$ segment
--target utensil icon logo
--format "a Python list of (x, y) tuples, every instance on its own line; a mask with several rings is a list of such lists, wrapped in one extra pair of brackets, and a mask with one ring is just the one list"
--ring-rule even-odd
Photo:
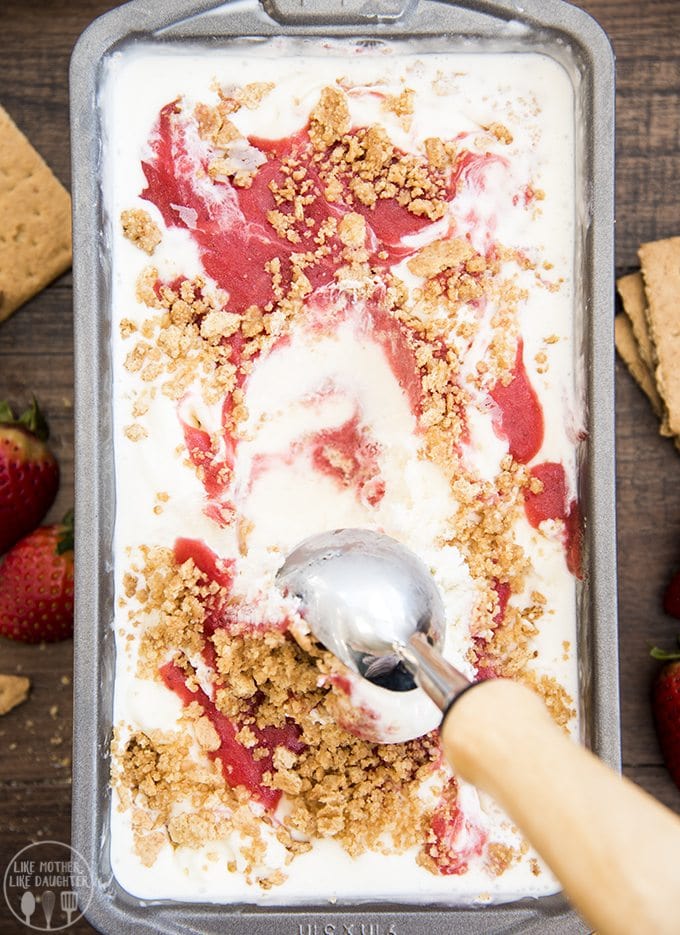
[(55, 841), (43, 841), (26, 846), (15, 854), (5, 869), (3, 880), (3, 892), (8, 908), (19, 921), (32, 930), (55, 932), (67, 929), (80, 918), (87, 908), (92, 896), (93, 887), (91, 870), (82, 855), (66, 843)]
[(41, 901), (46, 923), (47, 930), (51, 930), (51, 921), (55, 903), (55, 893), (51, 890), (46, 890), (42, 895)]
[(24, 920), (27, 925), (30, 925), (30, 919), (35, 910), (36, 902), (32, 892), (29, 890), (23, 893), (20, 906), (22, 914), (25, 916)]
[(72, 891), (62, 891), (60, 898), (61, 908), (67, 915), (67, 924), (70, 925), (72, 921), (72, 915), (74, 911), (77, 911), (77, 894)]

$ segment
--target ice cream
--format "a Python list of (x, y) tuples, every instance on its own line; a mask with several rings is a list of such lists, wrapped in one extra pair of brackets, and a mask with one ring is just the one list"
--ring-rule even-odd
[(117, 504), (115, 551), (117, 660), (112, 768), (112, 867), (121, 885), (140, 897), (285, 904), (378, 899), (469, 904), (555, 892), (556, 883), (493, 803), (453, 776), (440, 757), (437, 710), (419, 690), (395, 694), (356, 679), (311, 639), (290, 637), (298, 608), (274, 587), (275, 572), (295, 544), (312, 533), (345, 526), (377, 528), (411, 547), (433, 571), (448, 617), (445, 655), (470, 677), (520, 677), (541, 692), (559, 723), (576, 732), (575, 581), (580, 569), (580, 522), (575, 486), (575, 443), (583, 429), (573, 390), (573, 107), (570, 80), (557, 64), (542, 55), (369, 53), (338, 42), (324, 56), (292, 55), (276, 40), (249, 59), (236, 52), (182, 53), (151, 46), (112, 56), (101, 104), (104, 123), (104, 193), (110, 254)]

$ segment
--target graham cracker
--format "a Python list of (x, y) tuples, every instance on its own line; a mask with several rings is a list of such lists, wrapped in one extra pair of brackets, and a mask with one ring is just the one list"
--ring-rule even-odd
[(656, 353), (656, 366), (655, 377), (657, 389), (665, 404), (669, 429), (673, 435), (680, 436), (680, 323), (680, 236), (643, 244), (638, 251), (641, 264), (647, 299), (647, 311), (650, 334)]
[(0, 677), (0, 716), (5, 714), (27, 699), (30, 687), (30, 681), (26, 676), (6, 675), (2, 674)]
[(4, 109), (0, 106), (0, 322), (5, 319), (15, 310), (67, 269), (71, 263), (71, 197), (26, 138), (16, 126)]
[[(656, 414), (661, 420), (664, 416), (664, 405), (657, 391), (652, 373), (643, 360), (634, 333), (631, 322), (627, 316), (620, 314), (615, 316), (615, 339), (616, 349), (633, 377), (648, 398)], [(663, 428), (663, 422), (660, 430), (662, 434), (671, 434)]]
[(639, 271), (622, 277), (617, 280), (617, 288), (622, 300), (624, 310), (630, 320), (633, 332), (639, 348), (639, 354), (647, 368), (653, 373), (655, 368), (655, 352), (649, 332), (647, 320), (647, 302), (642, 275)]

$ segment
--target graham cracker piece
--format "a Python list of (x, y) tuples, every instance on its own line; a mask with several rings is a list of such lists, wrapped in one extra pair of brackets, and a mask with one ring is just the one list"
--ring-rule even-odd
[(680, 356), (680, 236), (643, 244), (637, 252), (640, 258), (646, 293), (650, 334), (656, 353), (656, 367), (655, 376), (657, 389), (665, 404), (668, 417), (668, 425), (672, 434), (678, 436), (680, 432)]
[[(652, 373), (642, 358), (638, 344), (636, 340), (631, 322), (627, 316), (620, 314), (615, 317), (615, 343), (618, 352), (633, 377), (648, 398), (656, 414), (662, 420), (664, 416), (664, 409), (663, 402), (658, 394)], [(665, 430), (662, 422), (661, 430), (662, 434), (671, 434)]]
[(27, 699), (30, 686), (30, 681), (27, 677), (12, 675), (0, 675), (0, 716), (5, 714)]
[(617, 288), (622, 300), (624, 310), (631, 322), (633, 333), (638, 345), (639, 355), (651, 374), (655, 370), (655, 352), (650, 335), (647, 320), (647, 302), (642, 275), (639, 271), (622, 277), (617, 280)]
[(70, 196), (26, 138), (16, 126), (4, 109), (0, 106), (0, 323), (71, 265), (71, 207)]

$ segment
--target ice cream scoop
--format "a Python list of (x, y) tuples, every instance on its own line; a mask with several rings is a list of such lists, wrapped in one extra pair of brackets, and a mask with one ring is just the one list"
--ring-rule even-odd
[(444, 712), (456, 695), (472, 683), (441, 657), (445, 636), (445, 618), (443, 602), (433, 578), (424, 563), (410, 550), (387, 535), (365, 529), (340, 529), (311, 537), (299, 545), (289, 556), (277, 575), (278, 586), (300, 599), (302, 614), (318, 640), (354, 672), (382, 687), (396, 691), (410, 690), (418, 683)]
[(650, 932), (668, 935), (676, 931), (680, 900), (680, 818), (630, 782), (617, 775), (555, 725), (540, 698), (526, 686), (507, 679), (494, 679), (473, 684), (441, 657), (445, 616), (437, 588), (423, 563), (406, 548), (383, 534), (361, 529), (344, 529), (321, 534), (304, 541), (291, 553), (277, 575), (279, 587), (300, 599), (300, 611), (316, 638), (352, 670), (370, 680), (380, 676), (382, 686), (398, 690), (405, 674), (412, 676), (444, 713), (441, 729), (442, 747), (458, 775), (494, 796), (559, 878), (565, 891), (585, 918), (603, 935)]

